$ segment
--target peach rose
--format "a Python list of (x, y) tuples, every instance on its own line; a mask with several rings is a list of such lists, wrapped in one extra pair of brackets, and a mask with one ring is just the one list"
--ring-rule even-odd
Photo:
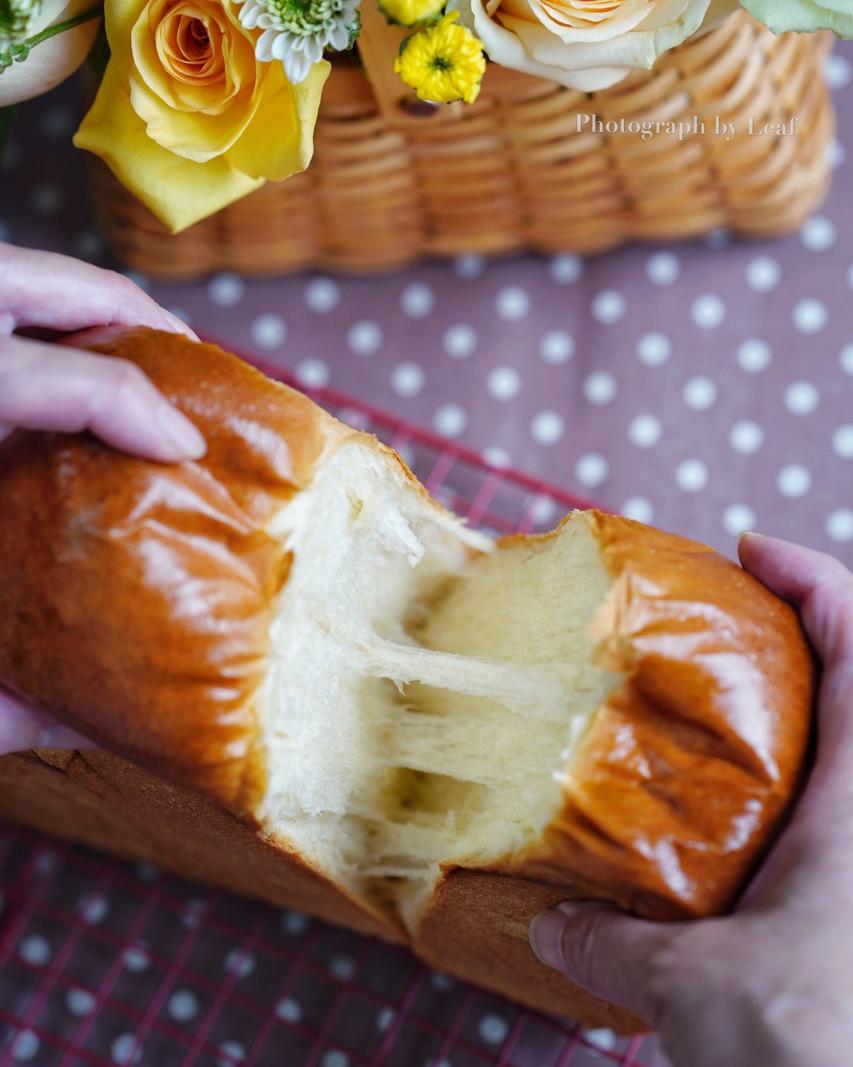
[(658, 56), (740, 7), (738, 0), (452, 0), (451, 6), (458, 8), (466, 25), (480, 38), (490, 58), (498, 64), (557, 82), (580, 91), (596, 91), (618, 83), (634, 69), (651, 69)]

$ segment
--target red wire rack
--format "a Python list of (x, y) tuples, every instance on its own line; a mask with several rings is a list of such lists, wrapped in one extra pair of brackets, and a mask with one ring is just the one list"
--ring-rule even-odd
[[(584, 1032), (569, 1021), (536, 1015), (423, 967), (404, 950), (290, 913), (196, 886), (145, 866), (134, 866), (9, 826), (0, 834), (0, 1067), (26, 1063), (43, 1067), (145, 1065), (159, 1067), (531, 1067), (644, 1067), (648, 1062), (641, 1041), (620, 1039), (607, 1031)], [(400, 451), (431, 492), (476, 526), (499, 534), (549, 528), (564, 512), (585, 502), (518, 472), (490, 467), (475, 453), (329, 389), (308, 392), (347, 423), (372, 432)], [(265, 368), (287, 381), (280, 368)]]

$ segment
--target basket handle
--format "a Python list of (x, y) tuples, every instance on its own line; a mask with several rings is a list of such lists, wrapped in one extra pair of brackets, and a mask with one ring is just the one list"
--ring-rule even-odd
[(379, 8), (376, 0), (361, 0), (361, 28), (358, 40), (358, 48), (366, 76), (371, 86), (379, 110), (390, 126), (403, 127), (422, 125), (425, 120), (431, 125), (452, 120), (458, 117), (460, 104), (434, 105), (421, 101), (394, 71), (394, 63), (399, 51), (401, 40), (413, 31), (405, 28), (389, 25)]

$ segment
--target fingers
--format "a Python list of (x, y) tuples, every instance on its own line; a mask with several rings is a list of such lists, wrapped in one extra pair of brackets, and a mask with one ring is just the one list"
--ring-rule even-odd
[(850, 897), (849, 856), (853, 854), (853, 608), (853, 577), (841, 563), (826, 555), (767, 537), (751, 534), (741, 540), (740, 553), (743, 565), (769, 588), (798, 607), (806, 630), (823, 665), (817, 723), (818, 741), (816, 757), (806, 789), (789, 826), (744, 898), (746, 905), (759, 907), (784, 898), (826, 903), (840, 892)]
[(658, 998), (661, 975), (658, 966), (662, 953), (672, 945), (681, 930), (678, 925), (653, 923), (633, 918), (600, 904), (571, 902), (541, 914), (531, 923), (530, 934), (531, 946), (541, 962), (563, 974), (598, 996), (636, 1012), (654, 1027), (659, 1012)]
[(770, 589), (799, 608), (807, 631), (824, 666), (830, 668), (843, 661), (853, 660), (853, 576), (839, 561), (828, 555), (801, 547), (778, 539), (750, 533), (743, 536), (738, 547), (742, 565)]
[(74, 433), (87, 429), (118, 449), (149, 459), (168, 462), (199, 458), (206, 452), (204, 439), (192, 423), (166, 400), (136, 366), (126, 361), (17, 338), (0, 339), (0, 439), (12, 427)]
[(72, 749), (94, 747), (93, 743), (73, 730), (58, 723), (45, 712), (31, 707), (5, 691), (0, 689), (0, 755), (36, 748)]
[(147, 326), (196, 338), (194, 333), (177, 317), (164, 309), (124, 276), (54, 253), (19, 248), (0, 242), (0, 333), (10, 334), (16, 328), (33, 326), (65, 332), (101, 325), (118, 324), (132, 326)]

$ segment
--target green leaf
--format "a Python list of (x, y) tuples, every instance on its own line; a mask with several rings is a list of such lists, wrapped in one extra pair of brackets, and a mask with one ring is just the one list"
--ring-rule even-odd
[(853, 38), (853, 0), (742, 0), (743, 7), (777, 34), (789, 31), (810, 32), (827, 29), (844, 38)]

